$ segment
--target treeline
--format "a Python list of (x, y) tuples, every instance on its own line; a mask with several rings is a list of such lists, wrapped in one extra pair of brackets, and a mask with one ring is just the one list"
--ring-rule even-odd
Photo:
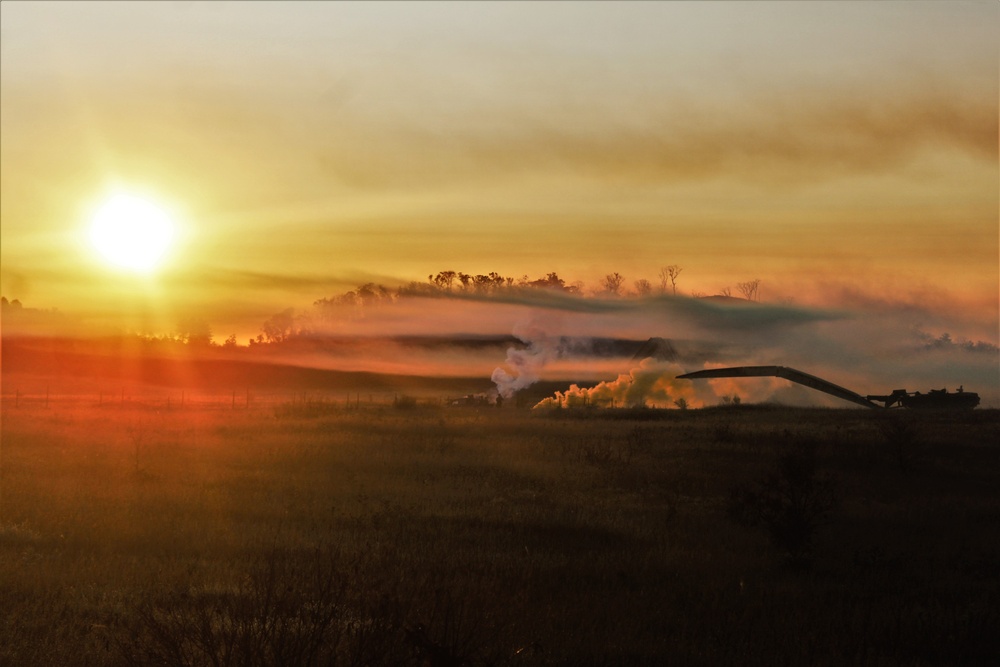
[[(451, 270), (446, 270), (428, 275), (426, 282), (413, 281), (395, 288), (375, 283), (368, 283), (338, 295), (321, 299), (315, 302), (316, 307), (351, 305), (368, 305), (387, 302), (409, 296), (431, 296), (460, 293), (487, 295), (538, 289), (551, 290), (584, 296), (587, 292), (585, 284), (581, 281), (569, 282), (553, 271), (533, 280), (527, 274), (517, 278), (496, 272), (485, 274), (474, 274)], [(626, 277), (616, 271), (605, 275), (589, 293), (596, 297), (644, 297), (656, 293), (678, 295), (678, 279), (683, 268), (677, 265), (668, 265), (659, 270), (658, 284), (644, 278), (636, 279), (629, 287)], [(757, 300), (760, 279), (737, 283), (736, 290), (747, 300)], [(726, 286), (718, 293), (722, 296), (732, 296), (732, 288)], [(690, 296), (701, 297), (705, 294), (694, 292)]]
[(321, 310), (346, 306), (366, 306), (392, 302), (402, 298), (434, 296), (462, 293), (488, 295), (532, 289), (549, 289), (574, 294), (583, 294), (583, 283), (568, 284), (555, 272), (534, 280), (525, 275), (517, 279), (494, 272), (487, 274), (471, 274), (450, 270), (428, 275), (427, 282), (412, 281), (394, 288), (376, 283), (367, 283), (345, 293), (316, 300), (313, 305)]
[[(524, 293), (534, 290), (547, 290), (584, 297), (587, 293), (583, 281), (568, 282), (553, 271), (533, 280), (527, 275), (516, 278), (498, 273), (474, 274), (451, 270), (428, 275), (426, 283), (415, 281), (393, 288), (377, 283), (367, 283), (338, 295), (323, 298), (313, 302), (321, 316), (325, 313), (341, 313), (344, 306), (361, 307), (390, 303), (403, 298), (466, 294), (483, 296)], [(676, 264), (660, 268), (658, 285), (645, 278), (636, 279), (629, 288), (625, 276), (617, 272), (606, 274), (589, 294), (598, 298), (647, 297), (657, 293), (676, 296), (678, 292), (678, 278), (684, 269)], [(760, 278), (736, 283), (736, 290), (746, 300), (757, 301), (759, 297)], [(716, 296), (732, 297), (733, 289), (726, 286)], [(705, 293), (691, 292), (692, 297), (705, 297)]]
[[(539, 290), (544, 290), (582, 297), (587, 295), (584, 282), (578, 281), (570, 283), (553, 271), (534, 279), (525, 274), (518, 278), (495, 272), (472, 274), (450, 269), (427, 275), (426, 282), (412, 281), (394, 288), (374, 282), (366, 283), (348, 291), (314, 301), (312, 313), (298, 313), (289, 307), (265, 320), (258, 336), (250, 341), (250, 345), (284, 342), (296, 336), (309, 335), (317, 322), (323, 324), (363, 316), (366, 309), (394, 303), (408, 298), (471, 295), (488, 298), (495, 296), (524, 294)], [(590, 293), (594, 297), (605, 298), (650, 297), (656, 290), (650, 280), (640, 279), (633, 282), (634, 289), (627, 288), (625, 277), (616, 271), (606, 275)], [(677, 295), (677, 279), (683, 269), (675, 264), (660, 270), (659, 293)], [(755, 290), (746, 297), (755, 297)]]
[[(280, 343), (329, 329), (331, 323), (364, 317), (367, 310), (392, 304), (408, 298), (458, 296), (466, 295), (484, 298), (523, 295), (542, 290), (583, 298), (643, 298), (657, 294), (675, 296), (679, 294), (678, 281), (683, 268), (677, 264), (660, 268), (657, 283), (644, 278), (636, 279), (629, 285), (625, 276), (618, 272), (608, 273), (589, 291), (582, 281), (569, 282), (556, 272), (550, 272), (533, 279), (527, 275), (514, 277), (495, 272), (476, 274), (447, 270), (429, 274), (425, 282), (412, 281), (395, 287), (373, 282), (365, 283), (345, 292), (315, 300), (311, 312), (288, 308), (267, 318), (256, 336), (248, 341), (249, 346)], [(155, 347), (170, 348), (182, 345), (190, 347), (235, 349), (240, 348), (235, 334), (230, 334), (221, 344), (214, 340), (215, 332), (206, 320), (196, 317), (187, 317), (177, 324), (176, 330), (167, 334), (129, 333), (129, 337)], [(3, 296), (2, 303), (4, 315), (26, 320), (31, 309), (24, 308), (19, 300), (9, 301)], [(743, 298), (752, 301), (758, 300), (759, 278), (737, 284), (736, 288)], [(732, 297), (732, 288), (724, 287), (717, 296)], [(691, 297), (705, 297), (704, 293), (690, 292)]]
[(485, 274), (471, 274), (450, 270), (428, 275), (427, 282), (412, 281), (394, 288), (382, 284), (369, 282), (337, 295), (322, 298), (313, 302), (314, 310), (310, 313), (289, 308), (273, 315), (264, 322), (256, 338), (250, 340), (250, 345), (281, 343), (298, 336), (310, 335), (317, 323), (324, 325), (332, 322), (362, 317), (367, 309), (388, 305), (410, 298), (466, 294), (484, 296), (491, 296), (543, 289), (582, 295), (582, 283), (567, 284), (555, 271), (532, 281), (527, 275), (517, 279), (492, 272)]

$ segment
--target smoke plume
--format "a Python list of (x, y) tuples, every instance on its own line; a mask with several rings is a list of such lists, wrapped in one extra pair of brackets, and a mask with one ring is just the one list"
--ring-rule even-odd
[(517, 391), (533, 384), (539, 380), (541, 371), (547, 362), (559, 355), (559, 338), (550, 336), (538, 320), (532, 320), (527, 323), (515, 325), (513, 334), (528, 346), (523, 349), (512, 347), (507, 349), (506, 363), (507, 369), (498, 366), (493, 372), (491, 378), (496, 385), (500, 395), (508, 399)]
[(659, 361), (648, 357), (627, 374), (623, 374), (613, 381), (604, 381), (591, 388), (581, 388), (573, 383), (566, 392), (557, 392), (554, 396), (541, 400), (534, 408), (566, 408), (590, 405), (602, 407), (666, 407), (680, 403), (686, 406), (700, 407), (706, 400), (699, 394), (695, 385), (688, 381), (675, 379), (685, 371), (676, 363)]

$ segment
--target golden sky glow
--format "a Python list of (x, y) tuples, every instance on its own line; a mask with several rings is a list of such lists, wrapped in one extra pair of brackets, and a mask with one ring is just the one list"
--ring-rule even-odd
[[(712, 294), (741, 280), (760, 277), (767, 297), (821, 304), (847, 292), (871, 299), (933, 299), (966, 312), (970, 334), (996, 339), (998, 288), (998, 4), (994, 2), (626, 3), (87, 3), (3, 2), (0, 22), (2, 283), (4, 295), (38, 307), (112, 315), (154, 290), (166, 309), (209, 317), (216, 332), (245, 331), (278, 309), (303, 306), (364, 281), (405, 282), (445, 269), (537, 276), (552, 271), (592, 286), (610, 271), (653, 281), (662, 265), (682, 264), (684, 290)], [(185, 221), (156, 285), (123, 282), (79, 246), (93, 203), (118, 186), (143, 191)]]

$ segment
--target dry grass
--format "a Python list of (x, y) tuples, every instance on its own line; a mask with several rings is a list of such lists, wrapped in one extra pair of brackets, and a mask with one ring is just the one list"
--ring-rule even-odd
[[(1000, 625), (1000, 415), (991, 411), (931, 415), (744, 407), (697, 411), (534, 414), (512, 409), (367, 408), (348, 412), (326, 404), (303, 409), (217, 410), (63, 406), (4, 408), (0, 486), (0, 664), (139, 664), (554, 665), (995, 664), (1000, 655), (990, 631)], [(837, 502), (811, 534), (811, 567), (791, 569), (765, 531), (730, 521), (733, 490), (766, 483), (804, 440), (811, 444), (817, 476), (835, 492)]]

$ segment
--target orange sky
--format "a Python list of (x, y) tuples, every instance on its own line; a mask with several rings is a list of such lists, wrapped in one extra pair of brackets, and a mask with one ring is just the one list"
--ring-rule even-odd
[[(998, 4), (993, 2), (851, 3), (86, 3), (4, 2), (0, 7), (0, 221), (2, 294), (36, 307), (80, 313), (96, 322), (153, 310), (167, 330), (182, 313), (206, 317), (218, 334), (249, 334), (267, 316), (286, 307), (302, 308), (369, 279), (397, 285), (444, 269), (536, 276), (552, 271), (593, 288), (610, 271), (656, 282), (659, 266), (680, 264), (682, 292), (714, 293), (741, 280), (761, 278), (763, 299), (825, 305), (917, 302), (964, 313), (951, 328), (997, 343), (998, 246)], [(180, 225), (179, 241), (161, 271), (142, 280), (107, 267), (84, 242), (89, 212), (115, 186), (145, 193), (164, 204)]]

